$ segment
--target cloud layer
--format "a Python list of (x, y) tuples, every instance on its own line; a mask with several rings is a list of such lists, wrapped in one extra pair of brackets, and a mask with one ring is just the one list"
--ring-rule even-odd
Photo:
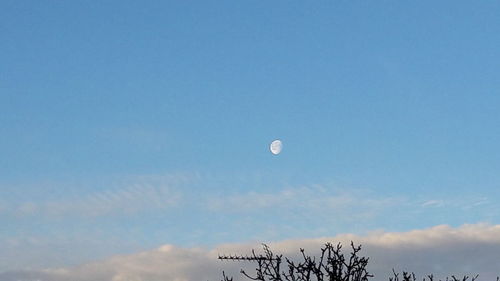
[[(11, 188), (0, 192), (0, 220), (9, 227), (0, 233), (0, 271), (62, 267), (77, 265), (119, 253), (129, 253), (167, 243), (186, 246), (203, 245), (210, 247), (229, 241), (277, 241), (299, 237), (319, 237), (336, 235), (340, 232), (360, 234), (378, 228), (394, 231), (428, 227), (445, 223), (455, 225), (471, 221), (498, 222), (498, 206), (490, 195), (479, 194), (452, 198), (439, 196), (435, 194), (410, 197), (401, 193), (388, 194), (362, 189), (346, 188), (333, 184), (284, 185), (280, 188), (272, 188), (245, 177), (235, 182), (237, 186), (227, 187), (233, 180), (194, 173), (190, 174), (155, 175), (137, 176), (100, 183), (77, 186), (66, 185), (41, 186), (32, 194), (24, 194), (23, 188)], [(228, 190), (218, 189), (220, 184)]]
[[(397, 233), (393, 232), (377, 232), (362, 236), (347, 234), (330, 237), (310, 239), (278, 241), (270, 244), (272, 251), (294, 257), (300, 248), (305, 248), (308, 253), (315, 255), (324, 242), (340, 242), (347, 246), (350, 241), (363, 245), (362, 255), (370, 256), (369, 271), (375, 275), (374, 280), (387, 280), (392, 268), (398, 271), (404, 270), (413, 271), (421, 276), (432, 273), (441, 278), (453, 274), (480, 274), (480, 280), (494, 280), (500, 270), (498, 263), (500, 259), (500, 225), (474, 224), (455, 228), (443, 225), (421, 230)], [(61, 281), (65, 280), (82, 281), (149, 281), (164, 280), (175, 281), (220, 280), (222, 269), (236, 276), (235, 280), (247, 280), (239, 275), (238, 271), (243, 266), (252, 266), (239, 263), (217, 261), (218, 253), (231, 254), (247, 254), (252, 248), (259, 249), (259, 244), (231, 244), (221, 245), (212, 249), (194, 248), (182, 248), (171, 245), (165, 245), (154, 250), (129, 255), (117, 256), (108, 259), (70, 268), (50, 269), (35, 271), (19, 271), (0, 274), (0, 281), (38, 280), (45, 281)]]

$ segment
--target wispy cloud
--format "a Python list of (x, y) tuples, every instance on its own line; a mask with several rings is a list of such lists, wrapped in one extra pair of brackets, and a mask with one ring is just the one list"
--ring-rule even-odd
[(431, 199), (433, 200), (428, 200), (422, 203), (421, 206), (424, 207), (440, 207), (444, 206), (444, 202), (445, 201), (441, 200)]
[(29, 200), (0, 204), (0, 214), (24, 217), (36, 216), (42, 218), (87, 217), (92, 217), (123, 214), (126, 215), (134, 214), (149, 210), (170, 208), (181, 204), (183, 195), (178, 187), (178, 183), (186, 180), (184, 176), (178, 177), (146, 177), (144, 176), (122, 184), (114, 184), (110, 187), (101, 189), (93, 188), (89, 191), (67, 192), (57, 197), (49, 197), (36, 200)]
[(149, 209), (164, 209), (174, 206), (179, 203), (181, 196), (180, 192), (168, 186), (156, 186), (145, 184), (137, 184), (123, 188), (106, 190), (101, 192), (95, 192), (87, 195), (81, 198), (66, 200), (48, 202), (39, 207), (48, 215), (55, 216), (78, 215), (89, 216), (98, 216), (114, 214), (126, 214), (137, 213)]
[(319, 210), (334, 210), (349, 209), (355, 206), (358, 208), (373, 210), (392, 206), (405, 203), (405, 199), (400, 197), (388, 197), (376, 196), (371, 192), (364, 190), (358, 190), (352, 189), (348, 190), (330, 187), (316, 184), (317, 185), (304, 186), (284, 189), (272, 192), (250, 192), (216, 198), (212, 198), (207, 201), (207, 207), (212, 210), (216, 211), (221, 210), (239, 212), (244, 212), (269, 208), (300, 209), (316, 211)]

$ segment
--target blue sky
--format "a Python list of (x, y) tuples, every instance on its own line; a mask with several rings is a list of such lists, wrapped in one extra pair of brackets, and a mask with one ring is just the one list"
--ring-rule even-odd
[[(215, 2), (151, 1), (144, 3), (133, 1), (1, 1), (0, 10), (0, 219), (3, 226), (0, 230), (0, 270), (73, 264), (116, 254), (136, 251), (167, 243), (183, 246), (210, 245), (251, 240), (262, 241), (365, 232), (378, 229), (403, 231), (440, 224), (458, 225), (479, 222), (500, 223), (498, 203), (500, 180), (499, 84), (500, 80), (500, 4), (495, 1), (316, 1), (219, 1)], [(269, 143), (277, 137), (284, 141), (283, 153), (274, 157), (268, 150)]]

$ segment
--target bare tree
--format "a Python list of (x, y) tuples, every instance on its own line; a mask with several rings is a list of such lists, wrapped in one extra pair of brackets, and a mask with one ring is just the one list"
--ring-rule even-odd
[[(244, 276), (252, 280), (261, 281), (367, 281), (369, 277), (373, 277), (366, 269), (369, 258), (357, 256), (361, 250), (361, 246), (355, 246), (351, 241), (351, 246), (352, 250), (348, 258), (341, 251), (342, 247), (340, 243), (334, 246), (332, 243), (326, 243), (321, 249), (321, 253), (318, 258), (307, 255), (304, 249), (300, 249), (301, 257), (299, 261), (295, 261), (289, 258), (274, 254), (267, 245), (263, 244), (264, 255), (259, 255), (253, 250), (251, 256), (218, 256), (221, 260), (244, 261), (251, 261), (256, 262), (257, 266), (253, 275), (249, 274), (242, 269), (241, 272)], [(223, 271), (223, 281), (232, 281), (234, 278), (226, 276)]]
[[(284, 257), (273, 253), (267, 245), (263, 243), (263, 254), (258, 254), (253, 250), (250, 256), (219, 256), (219, 260), (242, 261), (250, 261), (256, 263), (255, 274), (250, 274), (242, 269), (241, 274), (249, 279), (257, 281), (366, 281), (373, 276), (367, 270), (369, 257), (362, 257), (358, 255), (361, 250), (361, 245), (356, 246), (351, 241), (351, 252), (347, 258), (341, 251), (342, 247), (340, 243), (336, 245), (327, 242), (321, 249), (321, 254), (317, 257), (313, 257), (306, 254), (304, 249), (300, 248), (300, 258), (296, 261), (290, 258)], [(389, 277), (389, 281), (417, 281), (416, 273), (403, 271), (401, 275), (393, 269), (393, 277)], [(476, 281), (479, 275), (472, 277), (464, 275), (461, 279), (452, 274), (451, 277), (446, 277), (445, 281)], [(233, 277), (229, 277), (223, 271), (223, 279), (220, 281), (233, 281)], [(422, 281), (436, 281), (432, 274), (423, 278)], [(495, 281), (500, 281), (499, 277)]]
[[(394, 268), (393, 270), (393, 277), (389, 277), (389, 281), (417, 281), (417, 279), (414, 273), (412, 271), (412, 273), (404, 271), (402, 273), (402, 279), (399, 278), (400, 274), (395, 272)], [(446, 277), (445, 281), (465, 281), (469, 280), (470, 277), (471, 276), (464, 275), (463, 277), (459, 278), (454, 275), (450, 276), (452, 277)], [(432, 274), (428, 275), (421, 280), (425, 281), (434, 281), (434, 277)], [(470, 281), (476, 281), (479, 275), (476, 275), (470, 279)], [(497, 281), (499, 281), (499, 277), (497, 277)], [(438, 281), (442, 281), (441, 279)]]
[[(414, 273), (413, 272), (409, 272), (403, 271), (402, 274), (402, 279), (399, 278), (400, 274), (395, 272), (394, 268), (393, 270), (393, 277), (389, 277), (389, 281), (417, 281), (417, 279)], [(467, 281), (470, 277), (470, 281), (476, 281), (479, 276), (479, 273), (471, 278), (470, 276), (466, 275), (463, 276), (459, 278), (454, 275), (451, 275), (451, 277), (447, 277), (446, 276), (445, 281)], [(434, 275), (430, 274), (425, 277), (422, 278), (422, 281), (433, 281), (435, 280)], [(500, 281), (500, 277), (496, 277), (496, 281)], [(444, 281), (441, 279), (439, 279), (439, 281)]]

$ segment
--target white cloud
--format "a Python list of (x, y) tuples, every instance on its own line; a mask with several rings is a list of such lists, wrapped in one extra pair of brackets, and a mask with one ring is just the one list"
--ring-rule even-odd
[(421, 204), (423, 205), (420, 206), (425, 207), (440, 207), (444, 205), (444, 201), (442, 200), (428, 200)]
[(177, 177), (167, 178), (162, 178), (156, 177), (129, 183), (124, 185), (105, 188), (96, 191), (97, 188), (90, 192), (69, 192), (57, 198), (51, 197), (40, 199), (36, 202), (28, 201), (15, 202), (8, 205), (4, 203), (0, 202), (0, 214), (10, 216), (25, 217), (34, 216), (42, 218), (79, 217), (92, 217), (121, 214), (129, 215), (147, 210), (169, 208), (178, 205), (182, 198), (182, 194), (176, 186), (181, 181), (185, 180)]
[(137, 213), (146, 209), (163, 209), (176, 205), (181, 198), (181, 194), (168, 186), (157, 186), (145, 184), (138, 184), (123, 188), (106, 190), (89, 194), (80, 198), (76, 198), (45, 202), (42, 207), (43, 212), (50, 216), (66, 216), (70, 215), (83, 216), (100, 216), (120, 213), (125, 214)]
[[(500, 271), (498, 264), (500, 256), (500, 225), (474, 224), (455, 228), (443, 225), (427, 229), (398, 233), (393, 233), (380, 231), (363, 236), (348, 234), (313, 239), (291, 240), (269, 243), (273, 251), (290, 256), (296, 255), (300, 247), (314, 255), (324, 242), (341, 242), (347, 247), (350, 240), (363, 245), (362, 255), (370, 256), (369, 271), (375, 274), (374, 280), (386, 280), (392, 269), (413, 271), (420, 275), (432, 273), (441, 278), (451, 274), (480, 274), (480, 280), (493, 280)], [(144, 281), (167, 280), (171, 281), (220, 280), (221, 271), (225, 270), (237, 275), (236, 280), (248, 280), (237, 274), (239, 268), (246, 264), (231, 262), (221, 262), (216, 259), (218, 253), (233, 254), (247, 254), (253, 248), (261, 248), (255, 244), (225, 244), (212, 249), (194, 248), (181, 248), (170, 245), (165, 245), (157, 249), (130, 255), (118, 256), (101, 261), (70, 268), (50, 269), (39, 271), (29, 271), (7, 272), (0, 275), (0, 281), (27, 280), (60, 281), (64, 280), (81, 281)]]
[(105, 214), (119, 210), (122, 210), (127, 213), (133, 212), (137, 212), (145, 208), (151, 208), (160, 209), (172, 206), (176, 204), (180, 198), (180, 194), (167, 186), (138, 185), (134, 185), (125, 189), (105, 191), (106, 192), (95, 193), (86, 198), (86, 202), (82, 204), (82, 208), (85, 208), (87, 213), (97, 215)]
[(208, 209), (215, 211), (221, 211), (246, 212), (271, 208), (308, 210), (315, 212), (322, 210), (350, 210), (354, 207), (365, 210), (372, 214), (378, 210), (383, 209), (397, 205), (405, 204), (407, 200), (397, 197), (378, 197), (365, 190), (341, 190), (337, 188), (332, 188), (319, 185), (313, 185), (294, 188), (283, 189), (275, 192), (251, 192), (209, 199), (207, 202)]

